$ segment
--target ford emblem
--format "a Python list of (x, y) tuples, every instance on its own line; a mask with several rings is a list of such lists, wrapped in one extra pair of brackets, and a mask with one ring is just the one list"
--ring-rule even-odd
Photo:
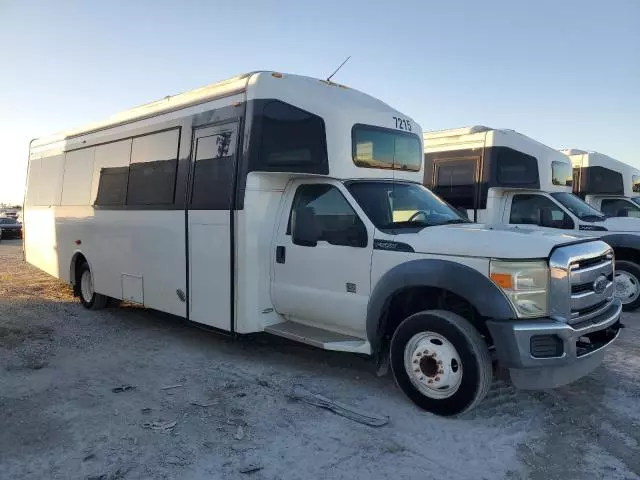
[(593, 289), (596, 294), (602, 294), (605, 290), (608, 284), (608, 280), (606, 276), (605, 275), (601, 275), (596, 278), (596, 279), (593, 284)]

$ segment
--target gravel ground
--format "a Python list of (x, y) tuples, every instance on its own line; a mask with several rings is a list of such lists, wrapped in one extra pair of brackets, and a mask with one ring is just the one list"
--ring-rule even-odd
[[(626, 315), (627, 328), (601, 368), (573, 385), (553, 391), (526, 393), (498, 381), (485, 401), (474, 411), (454, 419), (439, 418), (416, 409), (394, 385), (390, 377), (376, 378), (372, 361), (356, 356), (315, 350), (262, 334), (235, 342), (188, 325), (176, 318), (130, 306), (96, 312), (85, 311), (73, 297), (68, 287), (22, 262), (20, 242), (0, 242), (0, 479), (106, 479), (169, 478), (200, 479), (234, 478), (273, 479), (319, 478), (524, 479), (640, 479), (640, 314)], [(378, 428), (368, 427), (316, 407), (292, 400), (288, 395), (295, 384), (362, 410), (391, 417), (388, 425)], [(113, 388), (128, 384), (136, 388), (114, 394)]]

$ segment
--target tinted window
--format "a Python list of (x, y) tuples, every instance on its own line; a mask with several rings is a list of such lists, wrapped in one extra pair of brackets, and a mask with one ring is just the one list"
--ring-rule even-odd
[(174, 130), (151, 134), (133, 138), (132, 142), (127, 194), (127, 205), (135, 205), (173, 204), (174, 194), (176, 176), (178, 149), (180, 130), (175, 128)]
[(261, 130), (261, 136), (259, 156), (261, 166), (268, 170), (283, 171), (304, 171), (316, 168), (320, 165), (327, 165), (325, 124), (322, 118), (288, 104), (274, 100), (265, 104), (260, 116)]
[(421, 142), (416, 135), (372, 126), (356, 125), (353, 129), (352, 138), (353, 160), (356, 165), (360, 167), (404, 170), (419, 171), (423, 162)]
[(198, 130), (196, 134), (194, 161), (194, 172), (190, 206), (193, 209), (226, 210), (231, 208), (231, 194), (233, 186), (234, 162), (237, 138), (237, 123), (213, 127), (208, 127)]
[(627, 199), (603, 199), (601, 203), (601, 212), (606, 215), (612, 217), (624, 216), (635, 217), (640, 217), (640, 207)]
[(572, 186), (573, 182), (573, 170), (570, 164), (565, 162), (553, 161), (552, 164), (552, 184), (560, 186)]
[(319, 232), (319, 240), (335, 245), (358, 247), (366, 247), (367, 243), (360, 233), (366, 228), (348, 202), (336, 187), (324, 184), (311, 184), (298, 187), (293, 203), (286, 234), (291, 234), (291, 220), (293, 212), (299, 208), (312, 207), (315, 212), (316, 227)]
[(129, 173), (129, 167), (132, 139), (127, 139), (111, 143), (100, 145), (95, 148), (95, 153), (93, 165), (92, 197), (95, 201), (95, 205), (110, 206), (125, 205), (126, 201)]
[(514, 195), (511, 206), (510, 219), (510, 224), (542, 225), (543, 214), (543, 210), (548, 209), (550, 213), (553, 223), (552, 228), (557, 228), (572, 229), (573, 225), (568, 225), (569, 218), (563, 210), (554, 202), (545, 196), (532, 194)]
[(580, 170), (580, 182), (577, 190), (582, 194), (599, 194), (624, 195), (624, 190), (622, 174), (613, 170), (599, 166), (593, 166), (591, 167), (582, 167)]
[(475, 208), (476, 182), (476, 159), (447, 160), (436, 164), (436, 178), (434, 191), (450, 203), (456, 206), (471, 209)]
[(496, 168), (497, 170), (496, 179), (499, 184), (505, 186), (523, 185), (538, 182), (538, 170), (536, 158), (518, 151), (508, 148), (499, 148), (497, 154)]

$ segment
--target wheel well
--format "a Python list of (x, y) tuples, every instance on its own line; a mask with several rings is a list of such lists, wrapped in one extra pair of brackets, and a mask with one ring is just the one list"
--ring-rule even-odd
[(462, 297), (447, 290), (433, 287), (420, 286), (406, 288), (394, 294), (390, 300), (387, 308), (383, 314), (384, 322), (383, 343), (389, 342), (399, 324), (409, 316), (420, 311), (436, 309), (446, 310), (461, 316), (471, 323), (485, 339), (489, 348), (494, 344), (484, 319), (472, 304)]
[(79, 252), (74, 254), (71, 262), (70, 271), (70, 282), (74, 288), (74, 292), (77, 296), (79, 293), (79, 287), (80, 267), (85, 263), (87, 263), (87, 261), (83, 254)]
[(638, 250), (631, 248), (622, 247), (618, 248), (614, 248), (615, 260), (623, 260), (630, 261), (637, 264), (640, 264), (640, 253)]

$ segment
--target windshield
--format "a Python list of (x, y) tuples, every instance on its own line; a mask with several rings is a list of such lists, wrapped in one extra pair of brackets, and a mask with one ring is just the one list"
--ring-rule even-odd
[(631, 200), (635, 203), (639, 205), (640, 205), (640, 197), (632, 197)]
[(602, 213), (590, 206), (581, 199), (573, 194), (565, 192), (550, 193), (550, 195), (559, 202), (578, 218), (585, 221), (601, 221), (605, 219), (605, 217)]
[(377, 127), (362, 125), (353, 126), (352, 137), (353, 144), (352, 148), (353, 160), (356, 165), (360, 167), (419, 171), (423, 161), (421, 140), (414, 134)]
[(640, 218), (640, 207), (630, 199), (624, 198), (605, 198), (601, 200), (600, 211), (608, 217), (631, 217)]
[(388, 230), (408, 228), (422, 228), (430, 226), (470, 222), (445, 202), (421, 185), (415, 184), (384, 181), (354, 181), (348, 183), (347, 187), (361, 207), (378, 229), (383, 230)]

